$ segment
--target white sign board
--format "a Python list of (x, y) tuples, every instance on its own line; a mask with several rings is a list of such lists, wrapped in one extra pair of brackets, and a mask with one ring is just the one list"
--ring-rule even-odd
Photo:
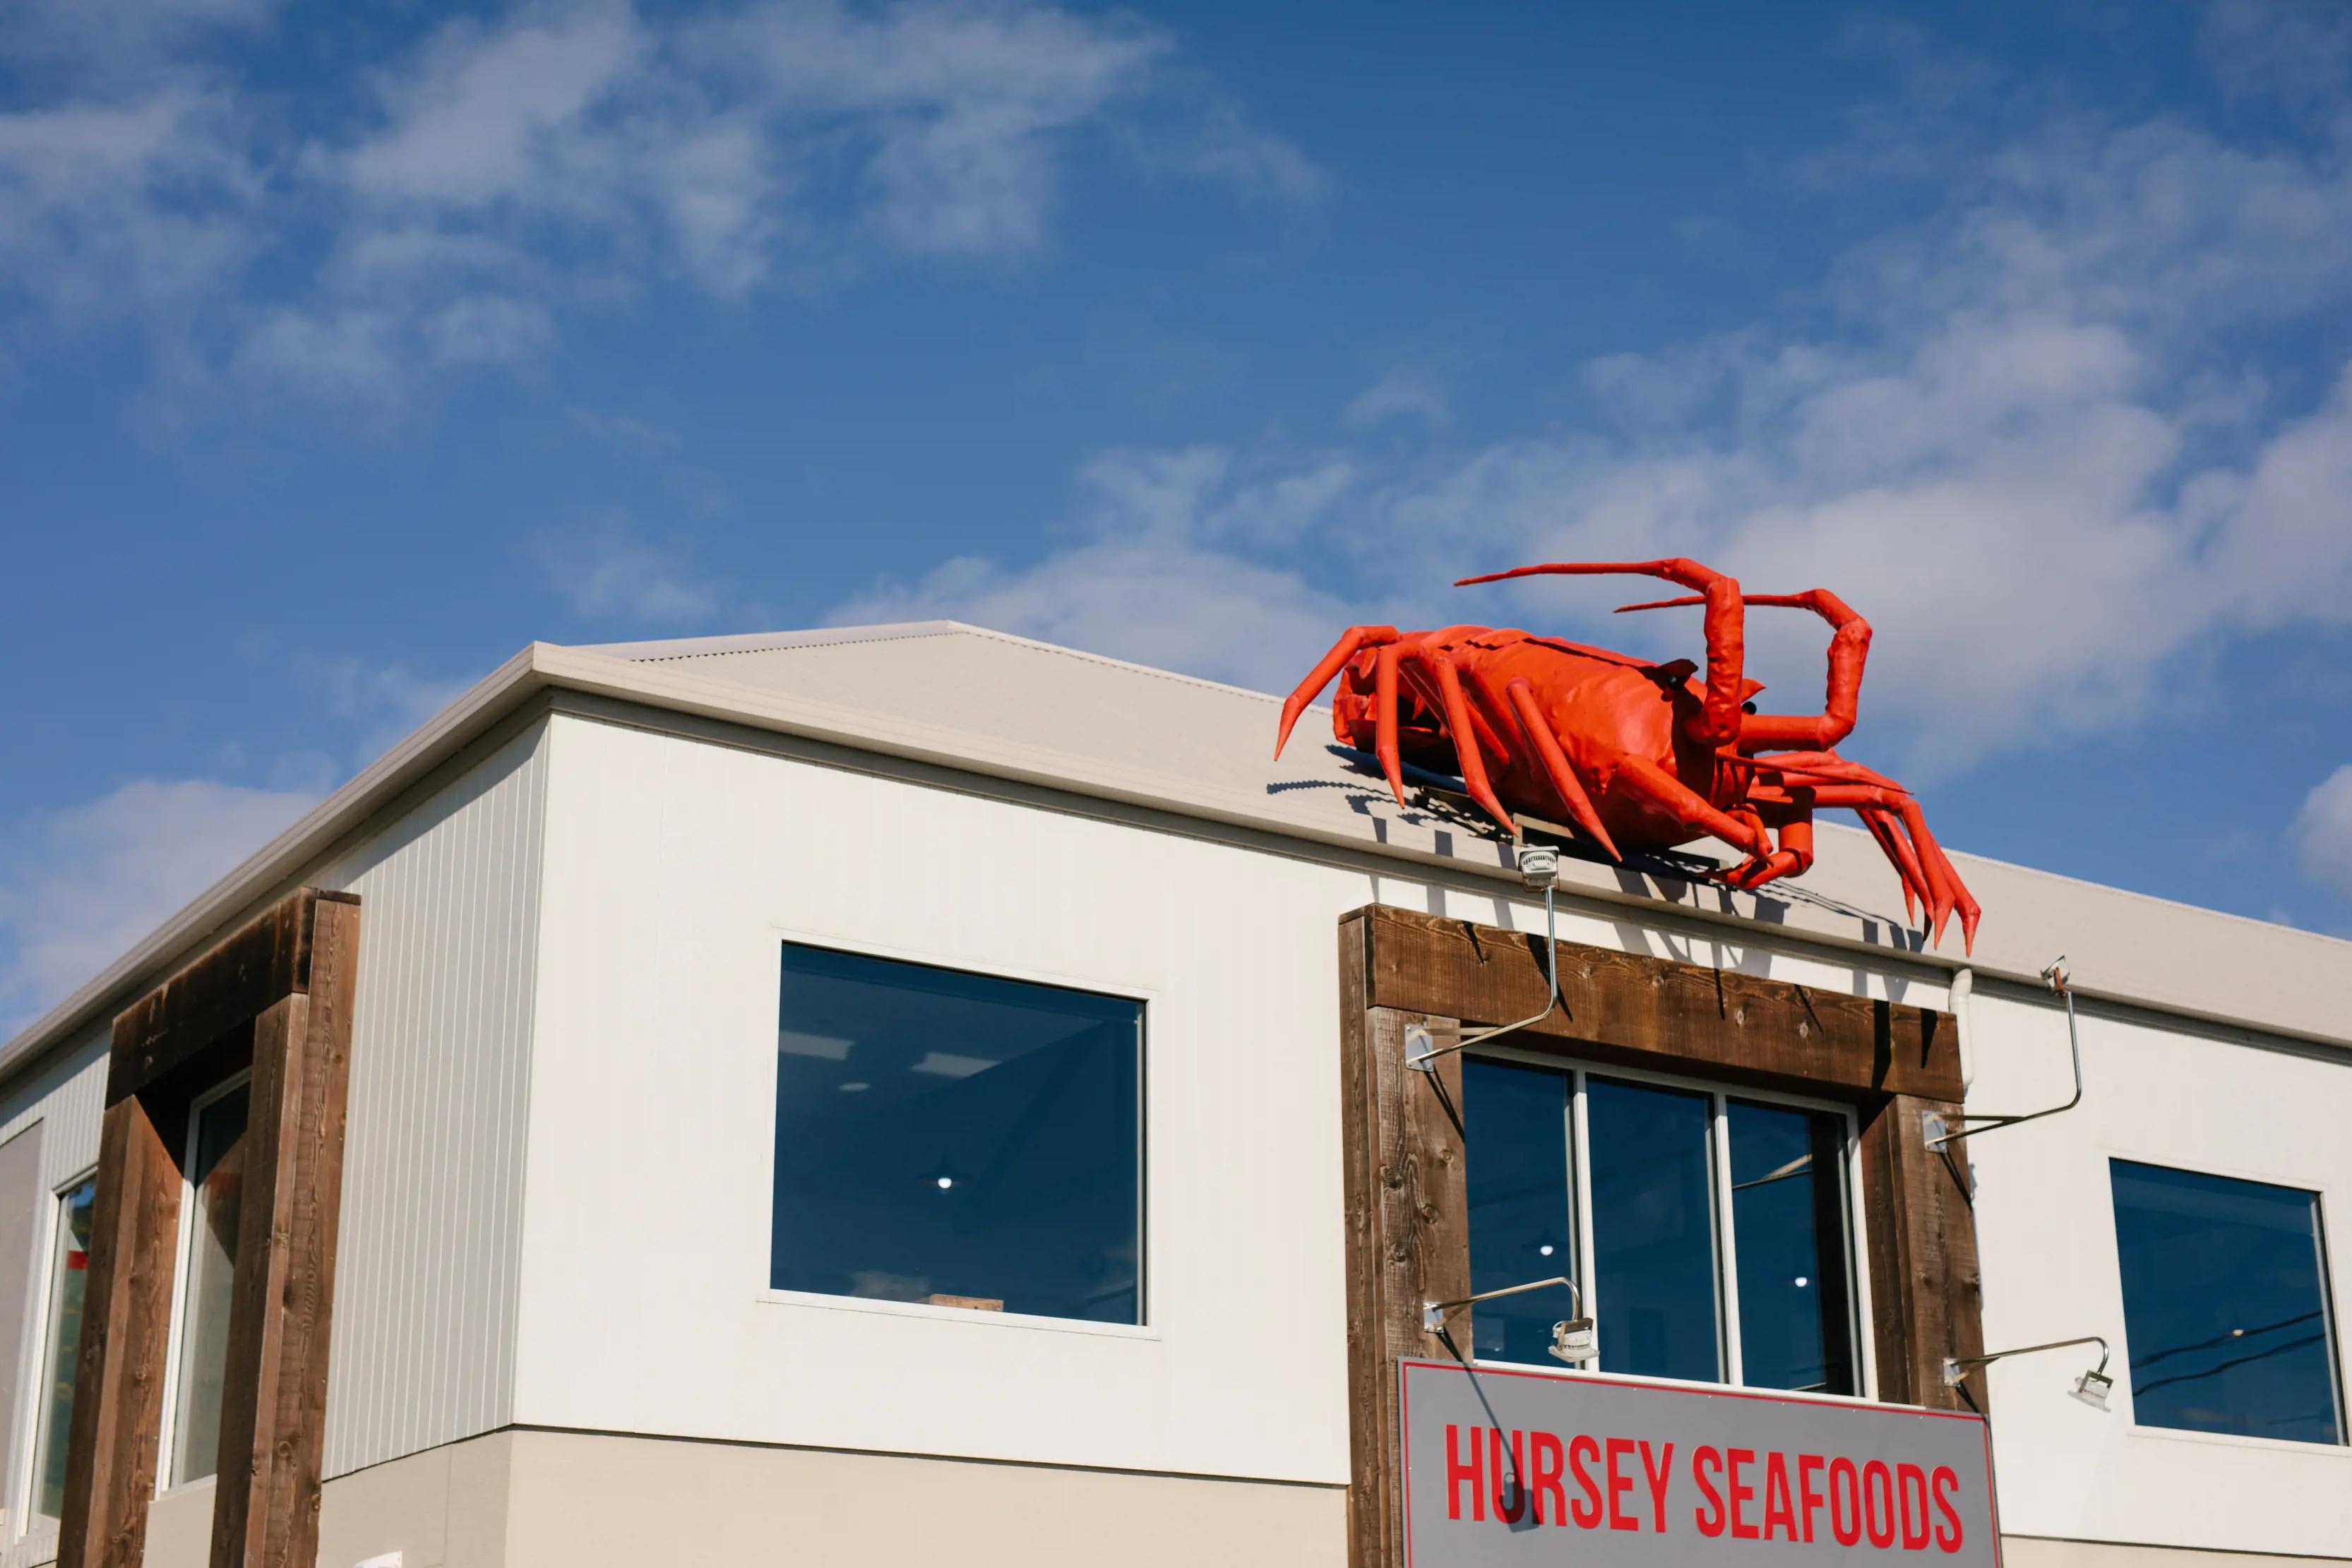
[(1710, 1568), (1751, 1563), (1827, 1568), (1906, 1563), (1927, 1568), (1997, 1568), (2000, 1562), (1988, 1424), (1977, 1415), (1769, 1393), (1550, 1373), (1409, 1361), (1400, 1365), (1404, 1528), (1407, 1568), (1518, 1568), (1573, 1563), (1580, 1568)]

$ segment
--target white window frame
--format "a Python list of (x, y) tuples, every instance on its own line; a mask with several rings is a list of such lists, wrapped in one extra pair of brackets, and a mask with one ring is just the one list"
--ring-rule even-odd
[[(1598, 1318), (1600, 1303), (1594, 1260), (1586, 1088), (1591, 1076), (1709, 1096), (1708, 1142), (1710, 1213), (1719, 1365), (1727, 1375), (1719, 1382), (1693, 1382), (1698, 1387), (1746, 1387), (1739, 1342), (1737, 1257), (1731, 1203), (1727, 1104), (1733, 1099), (1837, 1115), (1844, 1127), (1843, 1252), (1849, 1281), (1847, 1327), (1858, 1388), (1852, 1396), (1780, 1390), (1802, 1398), (1874, 1400), (1877, 1396), (1863, 1201), (1859, 1120), (1853, 1106), (1837, 1101), (1612, 1064), (1598, 1064), (1507, 1045), (1476, 1047), (1470, 1057), (1551, 1071), (1570, 1079), (1569, 1171), (1576, 1280), (1583, 1315)], [(1609, 1378), (1631, 1376), (1580, 1367), (1559, 1367), (1579, 1375)], [(1520, 1365), (1474, 1359), (1478, 1365)], [(1687, 1381), (1643, 1377), (1640, 1381)]]
[(172, 1481), (183, 1345), (193, 1276), (192, 1264), (195, 1183), (192, 1177), (203, 1111), (252, 1081), (250, 1067), (227, 1077), (192, 1101), (187, 1113), (180, 1162), (181, 1195), (176, 1235), (173, 1298), (167, 1339), (164, 1375), (161, 1391), (161, 1416), (153, 1495), (160, 1498), (180, 1489), (210, 1484), (217, 1474), (184, 1482)]
[(20, 1441), (16, 1450), (25, 1457), (14, 1487), (10, 1539), (18, 1542), (34, 1533), (35, 1517), (30, 1504), (40, 1469), (42, 1426), (47, 1413), (47, 1375), (54, 1345), (58, 1245), (65, 1198), (79, 1187), (96, 1179), (98, 1172), (94, 1164), (51, 1188), (47, 1217), (41, 1230), (41, 1249), (35, 1272), (37, 1320), (31, 1344), (32, 1357), (25, 1385), (29, 1396), (18, 1416)]

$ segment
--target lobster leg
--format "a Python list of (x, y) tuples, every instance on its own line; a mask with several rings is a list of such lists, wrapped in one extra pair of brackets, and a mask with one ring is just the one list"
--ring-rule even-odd
[(1759, 860), (1769, 857), (1773, 845), (1758, 825), (1737, 819), (1719, 810), (1653, 761), (1629, 754), (1621, 758), (1614, 777), (1635, 793), (1640, 794), (1679, 821), (1704, 828), (1706, 832)]
[(1637, 563), (1547, 563), (1458, 580), (1458, 587), (1538, 575), (1642, 575), (1658, 578), (1697, 591), (1706, 609), (1704, 626), (1707, 651), (1707, 680), (1702, 708), (1685, 727), (1691, 738), (1709, 746), (1731, 744), (1741, 737), (1743, 725), (1744, 604), (1738, 580), (1683, 557)]
[(1833, 785), (1816, 789), (1817, 803), (1827, 806), (1867, 807), (1899, 817), (1909, 836), (1927, 897), (1930, 927), (1937, 943), (1952, 915), (1958, 914), (1963, 929), (1965, 948), (1970, 952), (1980, 910), (1929, 831), (1916, 800), (1907, 795), (1866, 786)]
[(1349, 628), (1283, 704), (1276, 755), (1278, 759), (1299, 716), (1319, 693), (1365, 646), (1380, 646), (1396, 642), (1400, 634), (1393, 626), (1358, 626)]
[(1622, 862), (1622, 856), (1601, 821), (1588, 794), (1559, 744), (1557, 736), (1541, 713), (1529, 683), (1524, 678), (1516, 678), (1506, 688), (1506, 695), (1556, 789), (1578, 827), (1593, 839), (1613, 860)]
[[(1375, 752), (1400, 807), (1405, 804), (1398, 730), (1398, 708), (1399, 664), (1408, 644), (1399, 641), (1380, 647), (1375, 656)], [(1411, 645), (1417, 647), (1418, 638)]]
[(1909, 844), (1893, 825), (1889, 814), (1874, 809), (1857, 809), (1857, 814), (1898, 873), (1906, 903), (1906, 919), (1916, 919), (1918, 909), (1933, 903), (1927, 891), (1926, 878)]
[(1801, 875), (1812, 864), (1814, 845), (1811, 807), (1808, 804), (1799, 806), (1779, 829), (1780, 847), (1769, 858), (1740, 867), (1722, 879), (1733, 887), (1751, 892), (1783, 876)]
[(1446, 718), (1466, 791), (1508, 832), (1517, 834), (1517, 824), (1494, 792), (1482, 759), (1478, 727), (1473, 723), (1471, 711), (1461, 685), (1458, 670), (1452, 658), (1443, 650), (1428, 650), (1421, 656), (1435, 672)]

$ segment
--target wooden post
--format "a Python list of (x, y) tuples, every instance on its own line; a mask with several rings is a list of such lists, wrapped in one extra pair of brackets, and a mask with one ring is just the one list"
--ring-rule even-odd
[(148, 1505), (154, 1493), (183, 1177), (177, 1152), (191, 1103), (250, 1063), (246, 1174), (228, 1329), (211, 1559), (215, 1568), (311, 1568), (316, 1555), (331, 1321), (359, 933), (357, 897), (304, 888), (289, 894), (151, 991), (115, 1019), (60, 1542), (59, 1568), (132, 1568), (142, 1561)]
[(341, 1180), (352, 1001), (359, 932), (358, 905), (321, 901), (316, 910), (308, 990), (280, 998), (256, 1020), (247, 1160), (227, 1350), (210, 1562), (213, 1568), (310, 1568), (317, 1552), (331, 1320)]
[(89, 1254), (58, 1560), (59, 1568), (131, 1568), (142, 1561), (148, 1505), (155, 1488), (162, 1398), (173, 1301), (181, 1188), (181, 1171), (136, 1097), (118, 1101), (104, 1112), (92, 1235)]
[[(1403, 1559), (1399, 1499), (1398, 1363), (1405, 1358), (1451, 1358), (1448, 1342), (1422, 1329), (1423, 1302), (1462, 1299), (1470, 1293), (1460, 1056), (1446, 1055), (1433, 1076), (1405, 1068), (1404, 1031), (1412, 1022), (1452, 1028), (1455, 1020), (1365, 1006), (1366, 923), (1354, 917), (1341, 925), (1343, 1130), (1348, 1237), (1348, 1346), (1351, 1440), (1349, 1533), (1350, 1568), (1399, 1568)], [(1451, 1345), (1469, 1354), (1470, 1314), (1466, 1309), (1451, 1322)]]
[(1990, 1413), (1988, 1382), (1979, 1367), (1958, 1389), (1945, 1385), (1941, 1375), (1942, 1360), (1982, 1354), (1981, 1291), (1964, 1143), (1932, 1151), (1927, 1145), (1923, 1117), (1932, 1112), (1950, 1120), (1961, 1113), (1958, 1103), (1898, 1093), (1888, 1097), (1864, 1128), (1861, 1149), (1879, 1397), (1889, 1402)]

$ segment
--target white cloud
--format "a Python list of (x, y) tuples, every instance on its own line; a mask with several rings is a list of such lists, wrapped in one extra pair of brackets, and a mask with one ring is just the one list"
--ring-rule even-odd
[(1394, 365), (1351, 400), (1343, 413), (1343, 423), (1353, 428), (1369, 428), (1399, 417), (1416, 418), (1433, 426), (1445, 424), (1451, 416), (1449, 392), (1443, 380), (1424, 366)]
[[(2352, 298), (2352, 176), (2342, 151), (2253, 154), (2162, 124), (2095, 134), (2068, 123), (1991, 158), (1961, 210), (1855, 253), (1832, 280), (1844, 317), (1836, 332), (1801, 337), (1764, 328), (1583, 367), (1592, 422), (1432, 457), (1212, 448), (1107, 453), (1085, 469), (1095, 541), (1019, 571), (960, 561), (910, 593), (877, 595), (844, 610), (950, 613), (1278, 688), (1302, 668), (1254, 652), (1276, 646), (1314, 651), (1350, 621), (1517, 622), (1643, 648), (1700, 653), (1696, 615), (1606, 620), (1607, 607), (1655, 592), (1558, 580), (1457, 592), (1453, 578), (1539, 560), (1696, 556), (1768, 592), (1827, 586), (1875, 625), (1860, 747), (1892, 765), (1932, 770), (2070, 733), (2126, 726), (2235, 640), (2352, 617), (2352, 366), (2323, 394), (2287, 405), (2232, 357), (2236, 337)], [(1818, 702), (1826, 631), (1810, 615), (1760, 611), (1749, 620), (1752, 665), (1790, 711)], [(1413, 406), (1412, 381), (1383, 378), (1340, 415), (1354, 428)], [(1232, 603), (1264, 629), (1192, 637)]]
[(100, 970), (314, 804), (317, 797), (306, 792), (257, 790), (202, 780), (170, 782), (142, 780), (47, 820), (20, 844), (0, 891), (0, 1035), (9, 1036)]
[[(1170, 43), (1139, 25), (1032, 4), (974, 5), (931, 0), (881, 8), (794, 0), (643, 14), (628, 0), (530, 0), (489, 19), (451, 21), (360, 84), (358, 123), (289, 143), (279, 113), (249, 109), (244, 86), (194, 43), (269, 15), (268, 0), (94, 0), (83, 8), (41, 0), (42, 32), (77, 64), (56, 103), (0, 115), (0, 291), (29, 294), (52, 313), (109, 309), (155, 316), (180, 401), (201, 407), (229, 388), (264, 404), (333, 408), (383, 423), (442, 379), (487, 368), (528, 375), (551, 353), (567, 312), (614, 304), (671, 280), (731, 302), (768, 287), (817, 287), (850, 276), (877, 254), (1014, 262), (1044, 246), (1065, 143), (1118, 103), (1149, 95)], [(1304, 197), (1317, 180), (1305, 158), (1223, 107), (1192, 107), (1157, 132), (1184, 171), (1252, 192)], [(234, 283), (253, 287), (236, 307), (188, 325), (190, 304), (226, 298)], [(98, 13), (137, 15), (109, 37)]]
[(2290, 835), (2305, 874), (2352, 903), (2352, 763), (2340, 767), (2309, 793), (2298, 814)]
[(689, 571), (677, 552), (639, 539), (623, 520), (611, 519), (570, 535), (541, 537), (535, 550), (548, 582), (565, 599), (575, 614), (593, 620), (670, 624), (699, 621), (710, 615), (719, 603), (716, 589)]

